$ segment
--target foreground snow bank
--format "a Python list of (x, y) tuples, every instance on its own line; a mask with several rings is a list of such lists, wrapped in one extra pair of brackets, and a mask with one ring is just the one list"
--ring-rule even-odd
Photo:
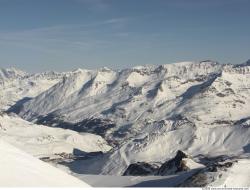
[(90, 187), (89, 185), (47, 164), (31, 156), (0, 140), (0, 186), (5, 187), (65, 187)]
[(248, 159), (241, 159), (243, 160), (239, 160), (232, 168), (228, 169), (230, 170), (226, 173), (225, 178), (226, 178), (222, 185), (220, 186), (227, 187), (250, 187), (250, 172), (249, 174), (250, 168), (250, 160)]

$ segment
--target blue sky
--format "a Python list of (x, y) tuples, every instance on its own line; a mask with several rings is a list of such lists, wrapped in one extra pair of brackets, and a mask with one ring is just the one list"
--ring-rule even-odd
[(241, 63), (250, 58), (250, 0), (0, 0), (0, 67), (8, 67), (12, 66), (32, 72), (48, 70), (64, 71), (79, 68), (87, 68), (92, 69), (107, 66), (115, 69), (148, 64), (165, 64), (174, 62), (210, 59), (225, 63)]

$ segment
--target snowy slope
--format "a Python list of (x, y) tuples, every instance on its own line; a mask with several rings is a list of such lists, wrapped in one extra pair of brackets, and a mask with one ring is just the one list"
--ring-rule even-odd
[[(231, 168), (225, 169), (219, 172), (219, 176), (216, 172), (212, 172), (202, 173), (201, 171), (193, 169), (187, 172), (181, 173), (175, 175), (161, 176), (121, 176), (99, 175), (81, 175), (77, 174), (76, 177), (83, 180), (89, 184), (94, 187), (184, 187), (189, 187), (191, 186), (186, 186), (188, 182), (192, 177), (200, 174), (200, 179), (197, 178), (197, 181), (190, 187), (199, 187), (201, 186), (194, 186), (200, 183), (205, 182), (205, 185), (201, 187), (207, 186), (212, 187), (249, 187), (249, 178), (250, 180), (249, 171), (249, 159), (239, 159)], [(212, 178), (213, 183), (209, 183), (210, 179), (205, 177)], [(194, 166), (198, 164), (192, 165)]]
[(6, 143), (1, 140), (0, 141), (0, 183), (0, 187), (91, 187), (82, 181), (59, 170), (29, 155)]
[(14, 68), (8, 68), (6, 69), (0, 68), (0, 85), (2, 85), (6, 82), (10, 81), (10, 80), (18, 78), (22, 78), (27, 75), (27, 73), (18, 69)]
[(97, 151), (107, 152), (111, 147), (107, 145), (106, 141), (101, 137), (93, 134), (83, 133), (80, 134), (76, 132), (70, 130), (58, 129), (40, 125), (36, 125), (32, 123), (26, 121), (16, 116), (10, 116), (6, 114), (0, 115), (0, 138), (19, 148), (24, 151), (33, 155), (37, 157), (52, 156), (55, 154), (64, 153), (73, 154), (74, 150), (77, 151), (77, 150), (85, 152), (99, 152)]
[(239, 126), (229, 127), (205, 128), (201, 128), (196, 130), (184, 125), (179, 129), (166, 132), (160, 131), (149, 132), (135, 137), (106, 155), (104, 158), (95, 160), (95, 162), (89, 163), (84, 161), (79, 164), (79, 168), (76, 170), (83, 173), (87, 173), (109, 175), (122, 175), (130, 164), (138, 162), (146, 162), (150, 163), (159, 162), (164, 162), (172, 158), (176, 154), (177, 150), (182, 150), (193, 156), (193, 157), (198, 159), (200, 155), (211, 157), (222, 155), (226, 155), (230, 156), (235, 155), (241, 155), (245, 153), (249, 153), (249, 151), (246, 147), (250, 144), (250, 128), (240, 128)]
[(239, 160), (232, 168), (227, 171), (225, 175), (226, 175), (225, 180), (221, 186), (224, 187), (250, 187), (250, 172), (249, 174), (250, 168), (250, 160), (248, 159), (241, 159), (243, 160)]
[(67, 73), (63, 73), (47, 72), (36, 74), (29, 74), (22, 71), (20, 71), (14, 68), (10, 69), (1, 69), (0, 72), (0, 110), (6, 110), (17, 102), (20, 104), (38, 95), (51, 87), (61, 80)]
[(95, 187), (175, 187), (177, 186), (186, 179), (191, 176), (192, 172), (188, 174), (180, 175), (160, 176), (142, 176), (144, 177), (139, 176), (135, 177), (136, 176), (120, 176), (100, 175), (88, 175), (76, 176), (80, 179), (86, 182), (92, 186)]
[[(109, 136), (111, 140), (119, 139), (119, 136), (129, 138), (131, 133), (135, 133), (149, 120), (158, 121), (163, 119), (170, 114), (187, 100), (191, 98), (194, 94), (189, 94), (190, 89), (199, 85), (204, 86), (208, 85), (221, 71), (222, 65), (212, 62), (203, 62), (199, 63), (186, 62), (182, 63), (148, 67), (137, 67), (116, 72), (108, 69), (101, 69), (97, 71), (89, 71), (87, 76), (92, 75), (86, 79), (86, 71), (76, 75), (87, 80), (80, 83), (81, 88), (74, 88), (74, 90), (70, 90), (72, 86), (78, 85), (81, 80), (75, 79), (71, 76), (60, 82), (56, 85), (28, 102), (24, 103), (24, 107), (20, 110), (19, 115), (28, 120), (36, 120), (40, 123), (51, 125), (65, 126), (65, 122), (72, 126), (72, 128), (78, 127), (78, 131), (86, 131), (84, 126), (86, 122), (94, 124), (94, 119), (108, 121), (107, 128), (104, 132), (104, 136)], [(194, 93), (199, 92), (198, 86)]]
[[(245, 118), (249, 116), (250, 112), (248, 104), (249, 100), (248, 94), (250, 89), (249, 70), (248, 66), (244, 66), (237, 68), (231, 65), (222, 65), (209, 61), (196, 63), (186, 62), (159, 66), (145, 67), (137, 67), (116, 72), (109, 70), (105, 70), (82, 72), (76, 76), (84, 79), (82, 80), (69, 77), (35, 98), (25, 103), (23, 108), (20, 110), (19, 115), (28, 120), (35, 121), (39, 123), (61, 127), (65, 127), (78, 131), (88, 131), (92, 126), (101, 123), (105, 127), (105, 131), (95, 130), (92, 132), (102, 135), (108, 140), (121, 142), (121, 140), (128, 139), (138, 133), (148, 122), (156, 122), (181, 116), (198, 125), (213, 127), (229, 124)], [(76, 85), (80, 87), (70, 89)]]

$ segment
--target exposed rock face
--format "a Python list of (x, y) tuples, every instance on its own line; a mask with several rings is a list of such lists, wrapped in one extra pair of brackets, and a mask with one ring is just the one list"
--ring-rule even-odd
[(153, 175), (157, 172), (158, 168), (158, 166), (156, 165), (152, 165), (148, 163), (144, 162), (138, 162), (130, 165), (129, 166), (126, 170), (123, 175), (126, 176), (142, 176)]
[(171, 175), (179, 172), (186, 171), (187, 171), (194, 168), (188, 168), (188, 164), (187, 162), (191, 160), (194, 164), (195, 162), (190, 159), (190, 156), (189, 156), (185, 153), (179, 150), (178, 150), (175, 157), (173, 159), (169, 160), (164, 163), (159, 167), (156, 165), (151, 164), (144, 162), (139, 162), (131, 164), (124, 173), (123, 175), (128, 176), (137, 176), (156, 175), (163, 175), (161, 176), (167, 175)]
[(165, 162), (159, 169), (158, 171), (158, 175), (168, 175), (183, 171), (186, 171), (190, 169), (186, 166), (186, 162), (182, 159), (187, 158), (189, 158), (189, 156), (183, 152), (179, 150), (178, 151), (176, 155), (173, 159), (170, 160)]
[(225, 171), (227, 171), (228, 168), (232, 167), (233, 163), (234, 162), (225, 162), (227, 163), (219, 164), (216, 163), (201, 170), (196, 173), (191, 177), (181, 184), (180, 186), (185, 187), (202, 187), (207, 186), (207, 185), (212, 183), (218, 179), (222, 177), (223, 174), (220, 172)]
[(223, 172), (225, 172), (235, 164), (233, 163), (238, 163), (237, 158), (225, 156), (221, 155), (223, 156), (211, 157), (205, 157), (201, 160), (206, 167), (202, 169), (197, 171), (196, 173), (186, 180), (179, 186), (183, 187), (204, 187), (212, 183), (223, 176), (224, 175)]

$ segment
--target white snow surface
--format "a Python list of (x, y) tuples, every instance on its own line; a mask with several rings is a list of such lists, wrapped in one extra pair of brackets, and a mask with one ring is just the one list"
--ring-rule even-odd
[(36, 96), (48, 89), (60, 81), (63, 77), (63, 76), (67, 76), (68, 73), (63, 73), (47, 72), (36, 74), (29, 74), (23, 71), (13, 68), (9, 69), (0, 69), (0, 112), (1, 110), (5, 110), (7, 109), (13, 105), (18, 101), (23, 101)]
[(13, 68), (8, 68), (6, 69), (0, 68), (0, 84), (2, 84), (7, 81), (12, 79), (21, 78), (27, 75), (27, 73), (18, 69), (11, 67)]
[(1, 140), (0, 141), (0, 183), (0, 187), (90, 187), (88, 184), (74, 177), (67, 174), (62, 171), (39, 160), (10, 145)]
[(226, 179), (223, 183), (222, 186), (225, 187), (250, 187), (250, 160), (243, 159), (241, 160), (240, 160), (231, 168), (227, 171), (226, 175)]
[(250, 159), (242, 158), (235, 163), (234, 163), (232, 167), (222, 173), (220, 178), (216, 179), (213, 183), (209, 184), (209, 186), (218, 187), (250, 187), (250, 172), (249, 174), (250, 168)]
[[(145, 120), (150, 118), (157, 120), (164, 117), (164, 115), (172, 113), (173, 109), (177, 109), (184, 106), (183, 99), (190, 98), (197, 93), (199, 93), (199, 88), (192, 94), (185, 93), (190, 87), (202, 84), (210, 78), (209, 76), (220, 72), (222, 66), (213, 62), (203, 63), (198, 63), (186, 62), (188, 63), (169, 64), (169, 65), (145, 67), (127, 69), (117, 72), (110, 70), (103, 70), (80, 72), (76, 75), (72, 75), (66, 78), (48, 90), (31, 100), (25, 103), (20, 115), (26, 119), (32, 120), (36, 119), (37, 115), (43, 116), (53, 112), (58, 115), (63, 116), (65, 121), (76, 122), (89, 117), (101, 117), (108, 118), (115, 121), (119, 125), (142, 123)], [(204, 77), (203, 81), (194, 79)], [(82, 88), (72, 88), (76, 85)], [(86, 79), (83, 81), (78, 78)], [(149, 114), (151, 109), (153, 113)]]
[(106, 152), (111, 149), (111, 148), (103, 138), (97, 135), (86, 133), (78, 133), (71, 130), (67, 130), (58, 128), (53, 128), (41, 125), (37, 125), (24, 120), (16, 116), (4, 114), (0, 116), (0, 138), (19, 148), (24, 151), (33, 155), (37, 157), (49, 156), (60, 153), (73, 153), (74, 149), (76, 149), (85, 152), (95, 152), (99, 151)]
[[(164, 162), (174, 157), (177, 151), (178, 150), (182, 150), (195, 157), (201, 154), (212, 157), (222, 155), (241, 155), (250, 151), (246, 148), (250, 143), (250, 129), (237, 129), (237, 127), (220, 127), (208, 129), (202, 128), (196, 130), (184, 125), (182, 129), (166, 132), (154, 131), (154, 134), (149, 132), (136, 137), (125, 143), (120, 147), (107, 154), (105, 158), (101, 160), (98, 159), (94, 162), (90, 163), (86, 162), (82, 162), (77, 169), (77, 172), (108, 175), (120, 175), (124, 173), (129, 164), (139, 162)], [(197, 167), (191, 163), (191, 167)]]

